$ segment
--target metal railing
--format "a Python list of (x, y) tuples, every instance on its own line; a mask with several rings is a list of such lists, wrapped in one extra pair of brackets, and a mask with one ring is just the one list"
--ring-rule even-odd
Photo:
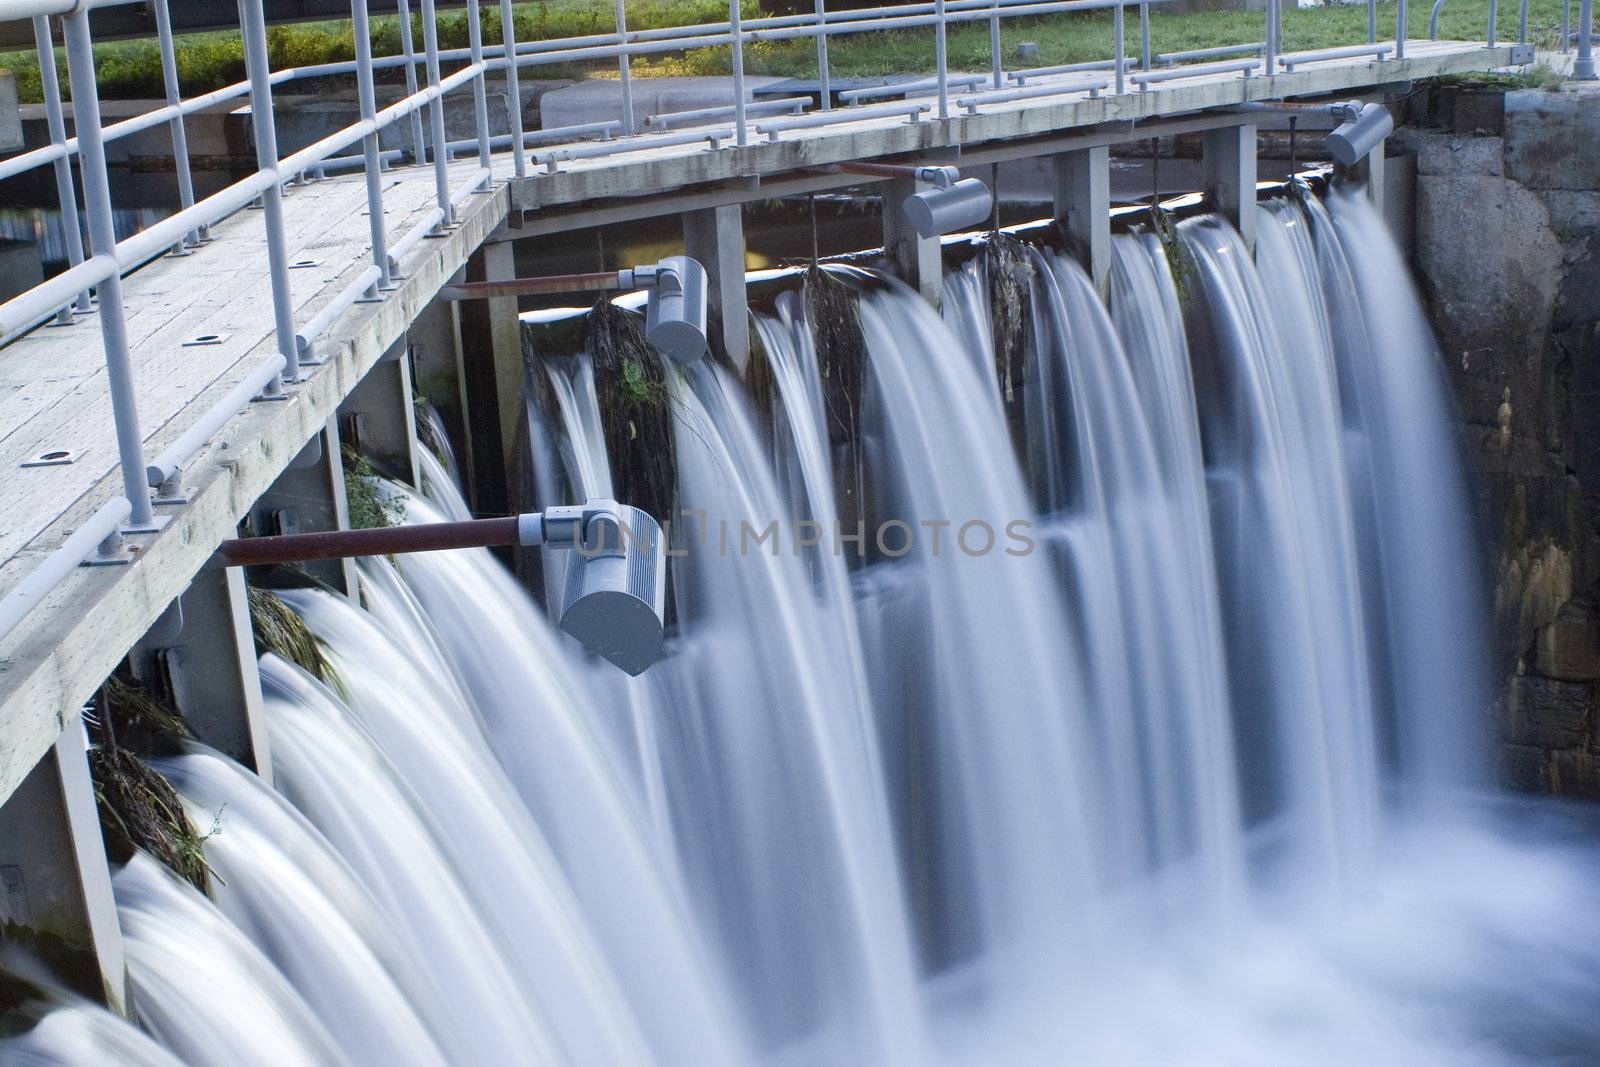
[[(0, 305), (0, 346), (47, 322), (98, 315), (114, 417), (123, 491), (122, 504), (101, 508), (94, 530), (118, 518), (95, 542), (104, 561), (115, 558), (120, 535), (160, 528), (156, 508), (182, 502), (181, 470), (219, 429), (253, 399), (279, 399), (315, 365), (318, 339), (356, 302), (382, 300), (402, 276), (403, 260), (424, 238), (450, 231), (464, 202), (491, 187), (496, 152), (509, 148), (512, 174), (526, 176), (531, 161), (554, 171), (563, 163), (649, 147), (705, 142), (713, 149), (751, 145), (753, 131), (774, 140), (787, 131), (891, 117), (952, 119), (952, 88), (969, 116), (988, 105), (1065, 95), (1125, 94), (1161, 81), (1229, 70), (1244, 77), (1279, 74), (1284, 48), (1281, 0), (1269, 0), (1261, 43), (1152, 57), (1150, 7), (1169, 0), (919, 0), (880, 7), (831, 11), (819, 0), (809, 12), (744, 19), (735, 0), (724, 22), (640, 30), (628, 28), (624, 0), (616, 0), (614, 31), (552, 40), (518, 41), (512, 0), (497, 0), (501, 44), (484, 44), (481, 0), (467, 0), (468, 47), (441, 49), (434, 0), (418, 0), (423, 46), (415, 47), (410, 0), (398, 0), (399, 53), (374, 57), (366, 0), (351, 0), (354, 60), (271, 70), (262, 0), (238, 0), (247, 79), (188, 99), (182, 93), (168, 0), (152, 0), (165, 102), (145, 113), (107, 125), (101, 121), (89, 11), (138, 0), (0, 0), (0, 21), (32, 19), (49, 144), (0, 160), (0, 180), (50, 166), (66, 232), (67, 269)], [(260, 207), (267, 239), (275, 351), (150, 461), (146, 463), (121, 288), (122, 276), (160, 256), (187, 253), (208, 240), (212, 227), (252, 204)], [(290, 294), (284, 187), (335, 172), (362, 170), (368, 202), (370, 265), (310, 318), (302, 320)], [(835, 109), (828, 42), (843, 35), (931, 28), (935, 75), (920, 84), (838, 94), (850, 101), (925, 91), (932, 101)], [(174, 215), (119, 242), (114, 233), (106, 145), (163, 125), (170, 131), (179, 203)], [(630, 65), (635, 57), (726, 47), (732, 55), (732, 106), (659, 117), (640, 131), (635, 114)], [(620, 119), (554, 130), (523, 131), (519, 76), (522, 68), (599, 61), (617, 63)], [(1111, 38), (1105, 60), (1007, 72), (1000, 31), (1002, 20), (1109, 10)], [(257, 169), (212, 195), (197, 200), (185, 122), (201, 112), (247, 99)], [(327, 76), (355, 77), (359, 119), (286, 157), (279, 152), (273, 90), (286, 84)], [(792, 99), (753, 104), (744, 81), (746, 44), (815, 39), (820, 110), (809, 113)], [(432, 168), (433, 204), (405, 233), (392, 232), (384, 217), (382, 168), (404, 162)], [(988, 26), (990, 70), (983, 77), (950, 73), (947, 31), (968, 22)], [(75, 536), (23, 583), (37, 600), (37, 575), (60, 580), (86, 553), (85, 536)], [(474, 137), (447, 141), (445, 98), (470, 91)], [(492, 71), (504, 75), (509, 102), (505, 134), (491, 137), (487, 77)], [(68, 136), (52, 24), (59, 17), (69, 69), (74, 136)], [(403, 74), (404, 95), (380, 108), (375, 78), (378, 71)], [(1294, 64), (1361, 54), (1384, 57), (1388, 47), (1295, 56)], [(1139, 17), (1138, 52), (1128, 55), (1123, 16), (1131, 5)], [(1393, 56), (1404, 57), (1406, 4), (1398, 4)], [(475, 152), (476, 164), (464, 176), (450, 168), (456, 152)], [(1175, 64), (1242, 51), (1254, 58), (1228, 63)], [(1587, 55), (1590, 0), (1582, 0), (1580, 54)], [(409, 152), (382, 148), (383, 133), (397, 128)], [(1367, 0), (1369, 43), (1377, 43), (1376, 0)], [(530, 144), (562, 139), (567, 145), (530, 153)], [(82, 217), (72, 166), (75, 157), (82, 176)], [(0, 617), (17, 607), (7, 596)]]

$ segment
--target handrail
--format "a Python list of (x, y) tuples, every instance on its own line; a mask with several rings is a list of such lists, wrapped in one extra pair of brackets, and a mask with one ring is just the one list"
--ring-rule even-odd
[(65, 542), (22, 578), (17, 585), (0, 600), (0, 641), (6, 637), (96, 549), (109, 539), (118, 538), (118, 528), (132, 512), (128, 499), (118, 497), (100, 506), (90, 518), (78, 526)]

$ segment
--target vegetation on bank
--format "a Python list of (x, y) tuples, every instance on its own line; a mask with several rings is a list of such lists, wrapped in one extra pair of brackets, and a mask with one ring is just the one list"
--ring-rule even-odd
[[(1111, 48), (1110, 12), (1005, 20), (1001, 39), (1010, 64), (1018, 43), (1032, 41), (1039, 49), (1027, 65), (1047, 65), (1108, 58)], [(903, 31), (860, 33), (830, 40), (830, 68), (839, 76), (876, 76), (932, 70), (934, 36), (926, 27)], [(1264, 14), (1244, 11), (1167, 12), (1151, 8), (1152, 43), (1156, 52), (1214, 47), (1262, 40)], [(163, 95), (159, 56), (154, 39), (100, 44), (96, 50), (101, 95), (107, 98), (156, 98)], [(522, 42), (609, 32), (613, 27), (612, 0), (545, 0), (516, 7), (517, 36)], [(243, 80), (244, 65), (238, 33), (218, 32), (188, 35), (178, 41), (178, 60), (184, 92), (193, 95)], [(268, 40), (274, 69), (353, 59), (350, 23), (346, 20), (271, 27)], [(1361, 4), (1298, 9), (1290, 3), (1284, 10), (1285, 50), (1310, 50), (1366, 41), (1366, 8)], [(646, 29), (726, 20), (728, 6), (720, 0), (628, 0), (629, 28)], [(809, 39), (753, 43), (744, 48), (748, 73), (795, 77), (816, 75), (815, 44)], [(731, 69), (728, 48), (709, 48), (686, 53), (636, 58), (631, 69), (639, 75), (723, 75)], [(954, 69), (987, 70), (989, 65), (988, 24), (974, 21), (951, 29), (948, 60)], [(1455, 39), (1483, 39), (1488, 6), (1480, 0), (1450, 0), (1441, 11), (1440, 37)], [(1530, 0), (1530, 36), (1542, 49), (1558, 46), (1562, 0)], [(40, 100), (39, 72), (33, 52), (0, 54), (0, 66), (15, 71), (23, 101)], [(614, 60), (587, 64), (523, 68), (525, 78), (615, 77)], [(399, 20), (391, 16), (372, 19), (375, 54), (399, 53)], [(468, 35), (465, 12), (439, 15), (441, 47), (466, 47)], [(1411, 36), (1426, 36), (1431, 0), (1407, 0)], [(1516, 39), (1518, 6), (1509, 2), (1498, 6), (1498, 35), (1503, 41)], [(1378, 4), (1379, 37), (1392, 37), (1397, 6), (1392, 2)], [(483, 17), (485, 41), (499, 43), (499, 11), (486, 6)], [(1137, 9), (1130, 5), (1126, 12), (1128, 49), (1138, 53)], [(760, 17), (758, 0), (740, 0), (745, 18)], [(65, 61), (58, 57), (58, 66), (65, 81)]]

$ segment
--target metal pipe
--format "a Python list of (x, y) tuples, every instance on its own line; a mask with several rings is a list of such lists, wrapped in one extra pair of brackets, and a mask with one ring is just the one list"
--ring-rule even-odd
[(935, 0), (935, 14), (938, 20), (935, 29), (935, 37), (938, 119), (945, 119), (949, 118), (949, 94), (947, 52), (947, 24), (945, 8), (945, 0)]
[(1407, 35), (1408, 3), (1404, 2), (1397, 3), (1396, 22), (1395, 59), (1405, 59), (1405, 47)]
[[(831, 111), (831, 91), (827, 34), (817, 35), (816, 42), (819, 77), (820, 107), (822, 111)], [(827, 17), (824, 0), (815, 0), (814, 12), (819, 24), (825, 25)]]
[(382, 171), (379, 142), (380, 137), (376, 124), (376, 104), (372, 65), (369, 10), (367, 0), (352, 0), (353, 30), (358, 74), (357, 81), (359, 105), (363, 121), (372, 125), (374, 130), (363, 139), (364, 166), (369, 218), (369, 236), (373, 259), (381, 275), (366, 295), (375, 300), (381, 290), (391, 287), (386, 230), (383, 214)]
[[(1438, 21), (1440, 12), (1446, 0), (1435, 0), (1430, 10), (1429, 27), (1429, 40), (1438, 40)], [(1396, 58), (1403, 56), (1403, 51), (1399, 50), (1399, 43), (1397, 40), (1397, 49)], [(1566, 0), (1566, 6), (1570, 7), (1570, 0)], [(1566, 7), (1564, 7), (1564, 19), (1566, 14)]]
[(1279, 10), (1278, 0), (1265, 0), (1266, 27), (1265, 32), (1265, 46), (1263, 55), (1264, 73), (1270, 76), (1276, 73), (1278, 52), (1280, 47), (1276, 17)]
[(1178, 63), (1198, 59), (1208, 59), (1236, 55), (1261, 55), (1267, 45), (1260, 43), (1233, 45), (1177, 51), (1159, 54), (1155, 58), (1155, 64), (1163, 66), (1171, 66)]
[(447, 286), (440, 290), (440, 298), (453, 301), (534, 295), (613, 291), (623, 288), (622, 271), (601, 272), (477, 282), (465, 282)]
[(308, 322), (297, 330), (295, 340), (297, 351), (309, 357), (316, 342), (338, 317), (360, 300), (367, 299), (388, 273), (389, 261), (387, 254), (384, 266), (370, 266), (331, 300), (324, 304)]
[(248, 406), (284, 369), (282, 358), (275, 356), (262, 364), (238, 383), (181, 435), (163, 449), (146, 467), (145, 476), (148, 487), (153, 488), (173, 485), (185, 464), (233, 417)]
[[(74, 123), (80, 138), (80, 156), (91, 249), (96, 256), (115, 257), (116, 241), (111, 194), (103, 144), (100, 139), (101, 120), (94, 58), (87, 11), (77, 11), (64, 20), (69, 77), (73, 88)], [(130, 506), (130, 527), (149, 529), (154, 519), (149, 490), (143, 481), (144, 456), (120, 279), (114, 270), (98, 287), (102, 336), (124, 494)]]
[(502, 517), (354, 530), (341, 530), (227, 540), (218, 545), (217, 553), (229, 566), (257, 566), (365, 556), (390, 555), (403, 553), (521, 545), (519, 530), (522, 525), (522, 516)]
[[(906, 96), (926, 90), (936, 90), (938, 85), (936, 77), (847, 90), (839, 93), (840, 99), (853, 106), (862, 100), (893, 96)], [(947, 78), (947, 87), (975, 89), (986, 79), (980, 75), (956, 75)]]
[[(404, 65), (404, 72), (407, 96), (414, 97), (419, 90), (409, 0), (397, 0), (400, 40)], [(421, 113), (419, 109), (411, 113), (411, 130), (414, 164), (421, 165), (426, 157)]]
[(914, 121), (930, 110), (930, 105), (924, 103), (883, 105), (853, 109), (839, 110), (827, 114), (819, 113), (775, 119), (757, 125), (757, 131), (773, 140), (784, 130), (811, 128), (882, 117), (905, 116)]
[[(436, 199), (444, 217), (441, 226), (446, 228), (454, 223), (454, 212), (450, 194), (443, 101), (438, 94), (429, 101), (430, 117), (430, 135), (435, 176)], [(434, 0), (421, 0), (421, 12), (423, 24), (428, 86), (437, 90), (441, 81), (435, 5)]]
[(741, 0), (729, 0), (730, 22), (732, 37), (732, 54), (735, 100), (733, 104), (735, 121), (734, 132), (737, 145), (743, 147), (748, 146), (748, 130), (746, 110), (745, 77), (743, 54), (743, 34), (741, 26)]
[(1497, 42), (1497, 33), (1498, 9), (1497, 0), (1489, 0), (1488, 5), (1486, 47), (1494, 48)]
[(1297, 66), (1319, 62), (1364, 56), (1373, 56), (1381, 60), (1392, 51), (1392, 46), (1388, 44), (1378, 45), (1356, 45), (1295, 54), (1287, 54), (1279, 60), (1281, 65), (1286, 71), (1292, 72)]
[[(166, 101), (168, 106), (176, 112), (169, 124), (181, 207), (187, 209), (195, 204), (195, 194), (187, 143), (185, 122), (181, 107), (182, 102), (168, 0), (155, 0), (155, 11)], [(183, 243), (192, 246), (199, 243), (205, 234), (195, 231)]]
[(1117, 0), (1113, 16), (1114, 69), (1115, 95), (1122, 95), (1125, 90), (1125, 58), (1123, 7), (1123, 0)]
[(1519, 0), (1519, 13), (1518, 44), (1528, 44), (1528, 30), (1529, 0)]
[(119, 526), (131, 513), (130, 502), (122, 497), (105, 503), (76, 528), (71, 535), (18, 582), (0, 601), (0, 641), (6, 637), (37, 607), (106, 539), (116, 536)]
[(1592, 0), (1581, 0), (1579, 11), (1578, 45), (1574, 65), (1573, 80), (1596, 80), (1597, 76), (1592, 50)]
[[(247, 70), (251, 84), (252, 127), (259, 169), (276, 175), (279, 163), (263, 5), (263, 0), (239, 0)], [(266, 234), (277, 346), (285, 361), (284, 381), (296, 381), (300, 379), (285, 234), (282, 187), (275, 179), (261, 194)]]
[[(636, 132), (636, 125), (631, 84), (630, 57), (625, 51), (617, 57), (620, 89), (622, 104), (622, 119), (624, 132), (631, 135)], [(625, 45), (628, 41), (624, 0), (615, 0), (615, 20), (616, 32), (619, 43)]]
[[(1009, 72), (1008, 77), (1018, 86), (1026, 85), (1028, 79), (1051, 76), (1062, 74), (1096, 71), (1111, 71), (1115, 65), (1115, 60), (1094, 61), (1036, 68)], [(1124, 67), (1132, 66), (1132, 60), (1124, 60)], [(1161, 57), (1157, 57), (1158, 63)]]
[[(81, 222), (78, 210), (76, 189), (69, 158), (65, 148), (67, 140), (51, 29), (47, 17), (35, 16), (33, 23), (48, 130), (53, 146), (63, 151), (52, 161), (69, 265), (75, 268), (84, 262), (85, 257)], [(92, 309), (89, 291), (83, 288), (76, 296), (76, 311), (88, 314)], [(74, 305), (69, 302), (60, 309), (59, 322), (70, 323)]]
[(982, 104), (1010, 102), (1059, 95), (1087, 92), (1091, 98), (1097, 97), (1107, 86), (1105, 79), (1091, 77), (1056, 83), (1049, 83), (994, 92), (958, 99), (957, 104), (970, 114), (975, 114)]
[(471, 64), (481, 71), (472, 81), (475, 124), (478, 143), (479, 168), (488, 172), (492, 167), (487, 105), (486, 74), (483, 49), (480, 0), (469, 0), (467, 10)]
[(117, 273), (117, 260), (109, 255), (95, 255), (11, 299), (0, 304), (0, 341), (8, 341), (18, 334), (57, 315), (61, 308), (71, 304), (76, 294), (100, 285)]
[(1002, 88), (1004, 84), (1004, 75), (1001, 50), (1000, 21), (998, 12), (989, 18), (989, 27), (992, 75), (992, 87), (996, 89)]
[(1377, 7), (1376, 0), (1367, 0), (1368, 43), (1375, 43), (1377, 40)]
[[(731, 105), (676, 112), (659, 113), (648, 118), (647, 125), (655, 129), (668, 130), (676, 126), (720, 120), (733, 117), (734, 109)], [(811, 99), (803, 96), (782, 98), (753, 102), (746, 107), (746, 116), (788, 112), (800, 114)]]
[(1141, 38), (1141, 47), (1140, 68), (1144, 70), (1151, 70), (1152, 62), (1149, 11), (1149, 0), (1142, 0), (1139, 4), (1139, 14)]
[(505, 66), (508, 100), (508, 118), (514, 162), (514, 173), (517, 178), (527, 177), (527, 160), (518, 66), (514, 61), (516, 46), (516, 35), (512, 0), (500, 0), (500, 8), (503, 56), (507, 59)]
[[(1571, 31), (1570, 26), (1571, 0), (1563, 0), (1562, 7), (1561, 32), (1561, 46), (1560, 51), (1563, 55), (1571, 49)], [(1437, 35), (1435, 30), (1438, 9), (1445, 0), (1436, 0), (1433, 12), (1433, 19), (1430, 23), (1430, 36), (1436, 39)]]
[(1251, 76), (1261, 63), (1257, 60), (1239, 60), (1233, 61), (1181, 66), (1148, 72), (1138, 72), (1131, 75), (1131, 80), (1143, 87), (1149, 84), (1200, 76), (1216, 73), (1242, 72), (1246, 77)]

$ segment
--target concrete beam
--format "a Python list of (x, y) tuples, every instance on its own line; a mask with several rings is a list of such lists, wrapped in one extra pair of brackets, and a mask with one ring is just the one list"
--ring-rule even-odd
[(1069, 237), (1082, 265), (1097, 288), (1104, 294), (1108, 283), (1111, 254), (1109, 161), (1109, 148), (1102, 146), (1053, 155), (1053, 202), (1055, 219)]
[(743, 372), (750, 358), (749, 319), (746, 286), (746, 250), (740, 205), (728, 205), (683, 213), (686, 255), (698, 261), (707, 269), (710, 307), (720, 321), (720, 340), (724, 349), (737, 368)]
[(414, 392), (406, 338), (396, 341), (385, 355), (367, 374), (340, 406), (339, 411), (342, 438), (360, 453), (374, 462), (378, 469), (413, 486), (419, 486)]
[[(262, 533), (314, 532), (350, 529), (350, 524), (343, 469), (340, 433), (335, 415), (329, 417), (322, 430), (311, 439), (266, 492), (259, 497), (251, 512), (254, 529)], [(358, 594), (357, 570), (352, 559), (310, 561), (299, 566), (323, 582), (353, 598)]]
[[(515, 449), (522, 401), (523, 381), (522, 337), (516, 297), (463, 301), (457, 304), (464, 404), (469, 414), (466, 436), (472, 471), (471, 496), (474, 510), (481, 514), (505, 514), (509, 509), (509, 477), (516, 468)], [(513, 244), (499, 243), (482, 246), (467, 262), (466, 281), (502, 281), (516, 278)]]
[(1247, 248), (1254, 248), (1256, 232), (1256, 200), (1257, 166), (1256, 147), (1257, 127), (1252, 123), (1209, 131), (1204, 138), (1202, 149), (1202, 190), (1209, 202), (1238, 230)]
[(183, 625), (174, 644), (161, 650), (176, 706), (196, 738), (252, 769), (270, 785), (272, 778), (268, 737), (262, 715), (262, 692), (243, 570), (215, 565), (203, 569), (178, 601)]
[(935, 306), (939, 306), (942, 287), (942, 264), (941, 243), (938, 237), (924, 237), (913, 228), (905, 216), (902, 206), (906, 198), (932, 186), (909, 179), (893, 179), (883, 185), (882, 215), (883, 243), (890, 270)]
[(127, 1006), (127, 970), (110, 877), (87, 760), (87, 740), (80, 712), (70, 716), (52, 747), (22, 780), (0, 809), (0, 942), (41, 960), (74, 990), (122, 1014)]

